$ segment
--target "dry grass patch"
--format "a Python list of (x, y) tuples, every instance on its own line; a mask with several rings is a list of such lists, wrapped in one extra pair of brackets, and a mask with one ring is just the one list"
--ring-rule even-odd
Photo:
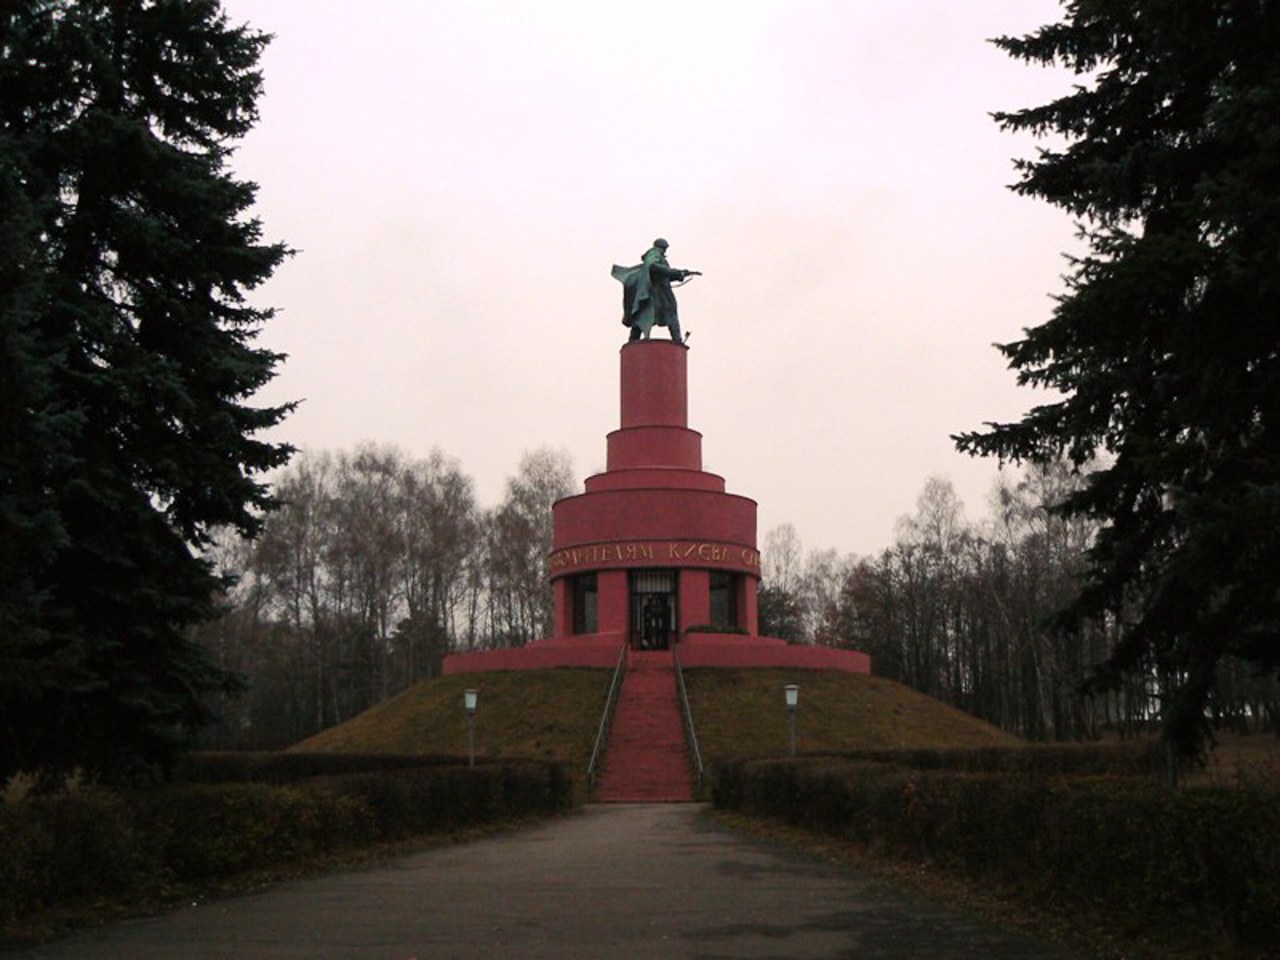
[(1209, 785), (1221, 787), (1249, 786), (1280, 792), (1280, 738), (1273, 734), (1257, 733), (1246, 735), (1218, 732), (1216, 746), (1209, 752), (1204, 769), (1189, 771), (1185, 779), (1188, 785)]
[(782, 689), (789, 683), (799, 684), (800, 696), (797, 717), (797, 750), (803, 753), (873, 749), (1015, 746), (1022, 742), (1015, 736), (895, 682), (872, 676), (833, 671), (764, 668), (733, 670), (687, 669), (685, 675), (697, 733), (704, 756), (710, 760), (783, 754), (787, 746), (787, 717)]
[(585, 772), (611, 679), (611, 670), (565, 668), (539, 671), (508, 671), (449, 676), (425, 681), (347, 721), (295, 745), (290, 751), (360, 753), (441, 754), (466, 755), (467, 729), (462, 693), (470, 687), (479, 690), (475, 735), (476, 755), (483, 758), (555, 758), (565, 761), (575, 781)]

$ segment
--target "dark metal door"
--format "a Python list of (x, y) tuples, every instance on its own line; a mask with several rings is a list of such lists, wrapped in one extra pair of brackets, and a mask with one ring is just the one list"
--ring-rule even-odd
[(677, 570), (643, 570), (631, 572), (630, 604), (631, 646), (640, 650), (669, 649), (673, 642), (676, 626), (678, 622)]

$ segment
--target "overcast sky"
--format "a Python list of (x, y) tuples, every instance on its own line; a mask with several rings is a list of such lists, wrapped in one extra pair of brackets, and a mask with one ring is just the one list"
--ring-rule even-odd
[(1014, 157), (1032, 155), (1035, 141), (1001, 132), (988, 113), (1041, 103), (1070, 89), (1071, 76), (1013, 62), (985, 40), (1060, 19), (1052, 0), (743, 0), (666, 2), (223, 0), (230, 18), (276, 35), (265, 55), (261, 120), (231, 161), (236, 174), (260, 184), (257, 209), (268, 235), (299, 251), (254, 298), (281, 311), (259, 341), (290, 356), (260, 402), (306, 401), (273, 437), (309, 449), (349, 449), (364, 441), (395, 445), (414, 456), (440, 447), (474, 478), (480, 504), (496, 505), (523, 452), (546, 446), (569, 453), (579, 480), (604, 468), (606, 433), (617, 427), (621, 292), (609, 266), (635, 263), (657, 235), (669, 239), (671, 264), (705, 272), (677, 292), (689, 341), (690, 425), (702, 432), (705, 467), (760, 504), (759, 534), (790, 521), (807, 547), (867, 555), (885, 548), (931, 474), (950, 478), (973, 518), (983, 515), (996, 464), (955, 453), (949, 434), (1018, 415), (1044, 397), (1018, 387), (993, 346), (1048, 318), (1075, 231), (1066, 214), (1010, 191)]

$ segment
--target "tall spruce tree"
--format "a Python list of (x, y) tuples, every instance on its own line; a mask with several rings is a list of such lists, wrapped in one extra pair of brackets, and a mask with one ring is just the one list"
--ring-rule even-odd
[(187, 627), (212, 615), (222, 585), (200, 554), (214, 526), (232, 525), (251, 536), (271, 495), (256, 475), (286, 461), (291, 449), (254, 437), (286, 416), (289, 407), (254, 408), (247, 399), (272, 377), (280, 356), (252, 344), (269, 311), (247, 305), (244, 294), (270, 276), (288, 250), (262, 241), (259, 223), (248, 215), (256, 185), (235, 180), (226, 169), (230, 144), (252, 127), (262, 81), (256, 65), (267, 37), (229, 23), (214, 0), (8, 0), (0, 11), (0, 781), (14, 770), (82, 768), (112, 774), (167, 761), (209, 717), (204, 698), (237, 682), (214, 667), (186, 637)]
[(1137, 669), (1157, 674), (1163, 681), (1165, 736), (1189, 753), (1203, 743), (1205, 709), (1221, 659), (1239, 656), (1268, 672), (1280, 665), (1280, 7), (1274, 0), (1077, 0), (1065, 4), (1064, 20), (1024, 37), (995, 40), (1010, 55), (1032, 63), (1066, 65), (1082, 79), (1070, 93), (1043, 106), (995, 115), (1004, 128), (1060, 135), (1062, 143), (1021, 164), (1017, 192), (1046, 199), (1076, 217), (1089, 250), (1072, 262), (1067, 289), (1048, 321), (1001, 348), (1021, 383), (1046, 388), (1056, 395), (1014, 423), (993, 424), (955, 438), (962, 451), (1046, 463), (1063, 453), (1079, 466), (1105, 450), (1104, 465), (1061, 507), (1064, 514), (1094, 517), (1103, 524), (1082, 587), (1059, 622), (1065, 629), (1108, 617), (1119, 618), (1123, 636), (1093, 681), (1104, 686)]

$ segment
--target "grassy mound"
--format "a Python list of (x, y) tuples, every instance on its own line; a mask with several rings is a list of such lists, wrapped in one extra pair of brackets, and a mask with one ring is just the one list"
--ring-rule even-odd
[(705, 758), (711, 762), (736, 757), (781, 755), (787, 748), (787, 720), (783, 689), (790, 682), (800, 687), (796, 724), (798, 752), (926, 748), (1012, 746), (1021, 742), (1017, 737), (893, 681), (871, 676), (839, 672), (769, 668), (744, 670), (700, 669), (686, 671), (686, 682), (700, 746)]
[[(786, 751), (787, 720), (782, 687), (791, 681), (801, 686), (796, 738), (800, 752), (843, 750), (1015, 745), (1018, 738), (890, 680), (835, 671), (704, 668), (685, 672), (701, 750), (708, 761), (733, 757), (779, 755)], [(476, 723), (476, 752), (481, 757), (560, 758), (576, 779), (586, 769), (611, 677), (607, 669), (562, 669), (457, 675), (426, 681), (342, 724), (295, 745), (293, 751), (358, 753), (463, 754), (466, 749), (466, 724), (462, 704), (464, 690), (472, 686), (480, 691)]]
[(467, 727), (462, 695), (468, 687), (479, 691), (475, 725), (475, 744), (477, 757), (556, 758), (565, 761), (575, 779), (586, 769), (613, 672), (607, 669), (563, 668), (539, 671), (499, 672), (448, 676), (422, 682), (347, 721), (293, 746), (290, 752), (429, 754), (467, 754)]

